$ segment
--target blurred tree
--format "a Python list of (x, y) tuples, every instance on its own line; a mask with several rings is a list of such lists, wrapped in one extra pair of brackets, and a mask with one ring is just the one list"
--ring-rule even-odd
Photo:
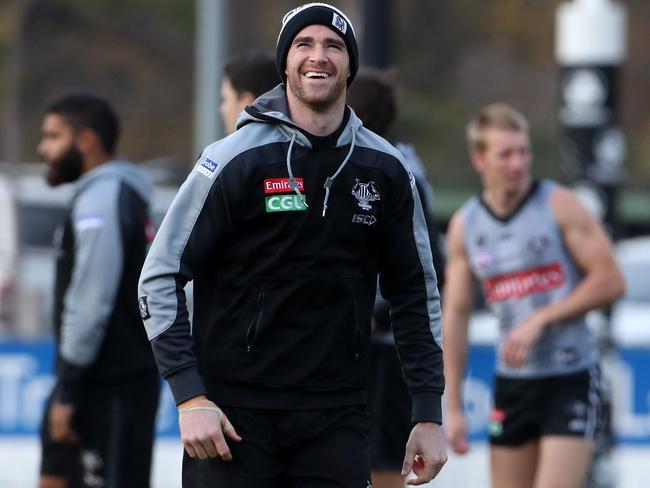
[[(47, 102), (62, 92), (78, 87), (102, 92), (114, 100), (124, 120), (124, 133), (120, 149), (135, 159), (167, 157), (189, 165), (193, 157), (191, 147), (193, 80), (194, 2), (181, 0), (5, 0), (0, 3), (0, 52), (3, 57), (0, 97), (3, 127), (0, 133), (0, 157), (7, 157), (9, 147), (20, 159), (34, 159), (41, 113)], [(463, 131), (466, 120), (482, 104), (501, 99), (518, 106), (532, 120), (537, 172), (555, 175), (555, 151), (557, 71), (553, 55), (554, 11), (561, 0), (456, 0), (450, 1), (392, 0), (392, 21), (395, 28), (394, 59), (403, 92), (399, 129), (402, 137), (416, 144), (433, 177), (439, 181), (438, 186), (476, 186), (476, 180), (467, 162)], [(623, 70), (621, 83), (623, 124), (631, 150), (626, 164), (629, 184), (650, 186), (650, 99), (644, 95), (650, 83), (648, 28), (650, 24), (650, 3), (646, 0), (625, 0), (629, 15), (629, 59)], [(230, 53), (251, 49), (273, 50), (283, 14), (301, 2), (294, 0), (230, 0)], [(363, 0), (331, 0), (353, 17), (359, 40), (363, 40)], [(24, 36), (17, 35), (20, 25)]]
[(21, 136), (19, 113), (20, 87), (19, 81), (22, 61), (23, 31), (23, 20), (24, 12), (29, 3), (28, 1), (14, 0), (9, 0), (0, 4), (0, 73), (4, 73), (0, 77), (0, 160), (9, 161), (16, 161), (19, 155)]
[(26, 159), (34, 156), (33, 146), (38, 138), (38, 123), (42, 110), (50, 100), (69, 90), (78, 89), (100, 92), (114, 101), (123, 121), (123, 137), (119, 149), (137, 160), (163, 156), (187, 162), (190, 155), (192, 50), (192, 28), (183, 12), (193, 13), (192, 4), (178, 0), (159, 0), (155, 12), (144, 1), (120, 2), (101, 0), (91, 2), (34, 0), (25, 13), (25, 29), (28, 33), (23, 54), (27, 65), (21, 74), (22, 98), (28, 101), (21, 124), (26, 137), (20, 156)]

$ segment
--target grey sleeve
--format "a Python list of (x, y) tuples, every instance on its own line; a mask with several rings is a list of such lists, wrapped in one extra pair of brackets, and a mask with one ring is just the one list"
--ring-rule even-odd
[(74, 366), (88, 366), (94, 362), (104, 338), (109, 318), (113, 310), (115, 297), (119, 286), (123, 265), (123, 250), (118, 200), (120, 188), (119, 180), (98, 181), (78, 197), (73, 207), (72, 218), (75, 246), (73, 267), (71, 281), (65, 293), (61, 332), (60, 353), (64, 360)]
[(224, 154), (208, 147), (176, 196), (163, 221), (145, 261), (139, 283), (140, 307), (146, 330), (161, 374), (168, 381), (177, 404), (187, 399), (205, 393), (205, 388), (200, 377), (187, 310), (184, 288), (186, 283), (194, 278), (196, 268), (212, 253), (231, 224), (232, 193), (237, 191), (241, 185), (237, 171), (226, 170), (230, 160), (224, 158)]
[(395, 185), (390, 204), (390, 213), (384, 227), (382, 242), (382, 267), (380, 271), (380, 282), (381, 294), (391, 303), (391, 322), (407, 386), (412, 397), (412, 422), (427, 421), (442, 423), (441, 398), (444, 388), (440, 300), (424, 216), (418, 193), (415, 188), (414, 178), (406, 166), (403, 171), (398, 171), (395, 177)]

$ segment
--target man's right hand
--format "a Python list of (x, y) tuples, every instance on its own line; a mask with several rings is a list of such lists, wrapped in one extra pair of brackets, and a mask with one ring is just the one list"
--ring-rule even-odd
[(178, 407), (181, 438), (189, 457), (203, 459), (220, 457), (225, 461), (232, 461), (232, 456), (225, 437), (237, 442), (243, 440), (237, 433), (225, 414), (211, 401), (202, 395), (181, 403)]
[(469, 450), (469, 443), (467, 439), (467, 421), (466, 417), (462, 411), (447, 411), (445, 419), (445, 430), (448, 442), (452, 449), (457, 454), (466, 454)]
[(53, 441), (68, 444), (75, 444), (79, 442), (79, 436), (72, 426), (72, 423), (75, 412), (75, 405), (63, 403), (57, 401), (53, 401), (50, 407), (49, 414), (49, 425), (50, 435)]

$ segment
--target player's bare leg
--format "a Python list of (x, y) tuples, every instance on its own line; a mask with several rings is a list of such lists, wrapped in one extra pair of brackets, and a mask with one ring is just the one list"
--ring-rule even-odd
[(584, 438), (563, 436), (547, 436), (540, 439), (540, 452), (535, 488), (582, 488), (591, 459), (593, 448), (593, 442)]
[(404, 488), (405, 484), (406, 478), (396, 471), (384, 470), (372, 470), (372, 484), (373, 488)]
[(38, 488), (67, 488), (67, 479), (57, 476), (49, 475), (42, 475), (39, 480)]
[(491, 446), (490, 451), (492, 488), (529, 488), (533, 487), (537, 468), (537, 463), (539, 451), (539, 441), (532, 441), (516, 447), (495, 446)]

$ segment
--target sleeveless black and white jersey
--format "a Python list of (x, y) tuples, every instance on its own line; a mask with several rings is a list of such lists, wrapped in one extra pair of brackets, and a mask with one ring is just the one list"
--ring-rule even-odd
[(562, 299), (569, 295), (584, 276), (566, 249), (562, 233), (551, 208), (549, 199), (557, 184), (544, 180), (535, 183), (517, 210), (507, 218), (500, 218), (494, 215), (484, 201), (478, 195), (467, 202), (462, 210), (465, 248), (473, 273), (481, 285), (487, 306), (498, 318), (500, 331), (497, 373), (501, 376), (530, 378), (564, 374), (588, 368), (597, 361), (596, 343), (583, 317), (547, 327), (530, 352), (527, 362), (521, 368), (512, 368), (504, 363), (500, 352), (509, 331), (523, 322), (542, 306)]

